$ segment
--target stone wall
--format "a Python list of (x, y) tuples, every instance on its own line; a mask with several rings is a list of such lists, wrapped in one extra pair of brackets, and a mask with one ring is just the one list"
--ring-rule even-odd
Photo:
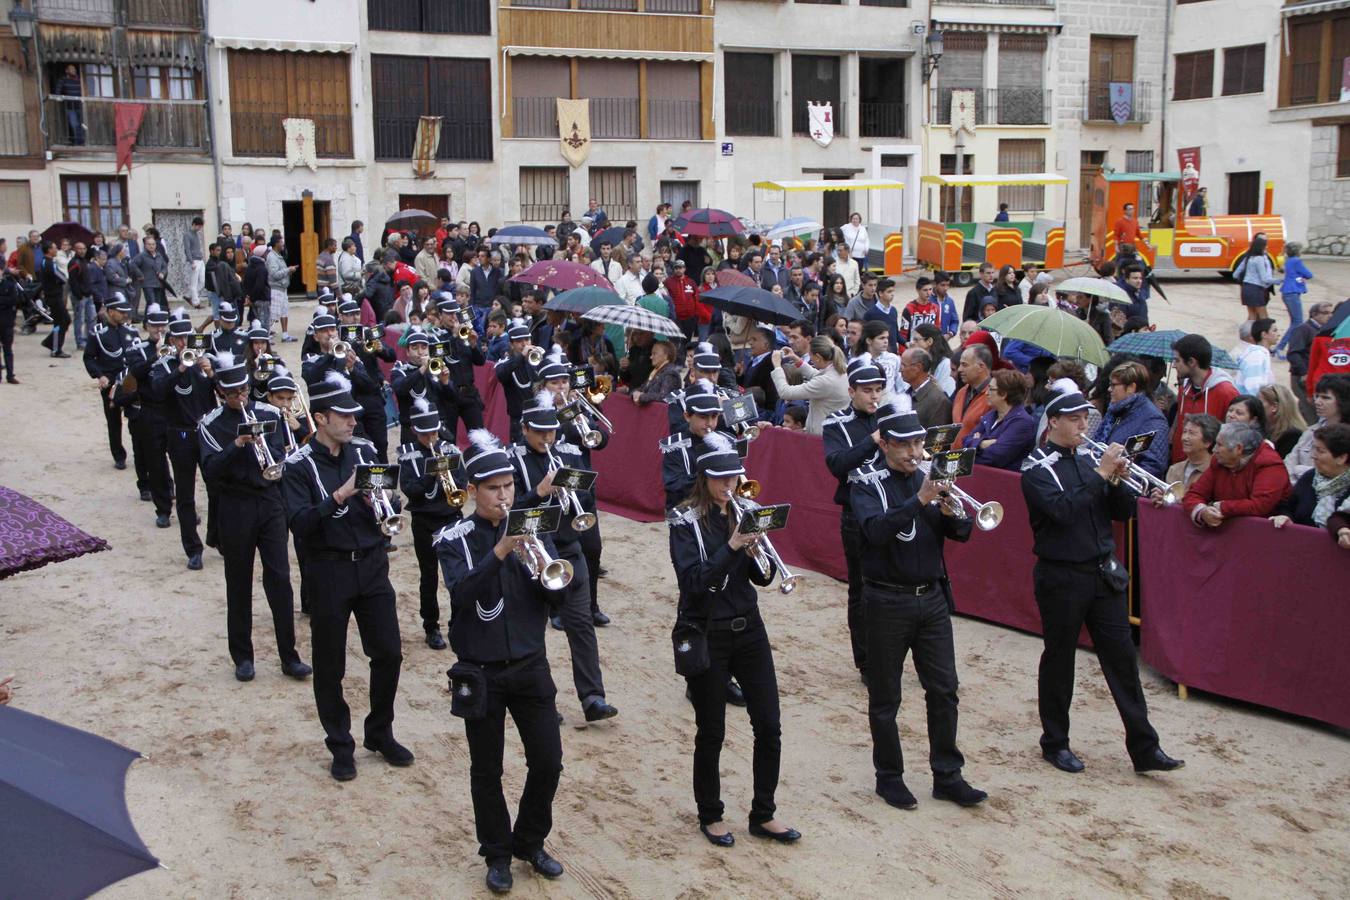
[(1313, 126), (1309, 172), (1309, 222), (1305, 253), (1343, 256), (1350, 255), (1350, 179), (1336, 177), (1337, 163), (1337, 128), (1333, 126)]

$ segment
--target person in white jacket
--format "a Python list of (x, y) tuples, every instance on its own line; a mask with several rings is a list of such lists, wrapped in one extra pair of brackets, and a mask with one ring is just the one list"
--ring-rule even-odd
[(818, 335), (811, 339), (807, 363), (799, 368), (804, 380), (798, 385), (789, 384), (783, 366), (783, 351), (777, 350), (771, 354), (771, 378), (781, 400), (808, 400), (808, 411), (805, 432), (821, 435), (825, 418), (850, 405), (844, 353), (828, 336)]
[(862, 217), (858, 212), (852, 212), (849, 218), (849, 222), (840, 228), (843, 244), (848, 247), (852, 258), (864, 269), (867, 265), (867, 260), (870, 249), (869, 235), (867, 229), (862, 223)]
[(1239, 366), (1236, 384), (1241, 393), (1255, 395), (1261, 387), (1274, 383), (1270, 349), (1276, 345), (1280, 336), (1279, 328), (1272, 319), (1265, 318), (1241, 323), (1239, 330), (1240, 342), (1231, 353)]

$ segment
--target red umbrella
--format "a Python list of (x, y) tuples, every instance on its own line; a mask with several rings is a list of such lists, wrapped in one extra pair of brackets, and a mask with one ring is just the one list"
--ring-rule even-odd
[(716, 282), (719, 287), (761, 287), (751, 276), (733, 268), (725, 268), (716, 271)]
[(529, 268), (507, 280), (560, 291), (591, 286), (614, 290), (608, 279), (598, 272), (582, 264), (560, 260), (543, 260), (532, 264)]
[(725, 210), (710, 208), (696, 209), (678, 218), (674, 223), (677, 230), (682, 234), (709, 237), (726, 237), (743, 234), (746, 229), (739, 219)]
[(69, 221), (62, 221), (52, 225), (41, 234), (43, 239), (58, 244), (63, 239), (69, 239), (71, 243), (82, 242), (88, 244), (93, 240), (94, 232), (79, 222)]

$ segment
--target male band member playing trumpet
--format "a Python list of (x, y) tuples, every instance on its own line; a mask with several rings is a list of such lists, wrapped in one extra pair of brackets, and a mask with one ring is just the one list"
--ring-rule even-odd
[[(479, 851), (488, 864), (487, 887), (498, 894), (512, 888), (511, 857), (527, 860), (535, 872), (549, 879), (563, 875), (563, 867), (544, 850), (543, 843), (552, 828), (552, 804), (562, 769), (562, 751), (554, 685), (546, 655), (544, 636), (550, 595), (518, 557), (528, 539), (526, 535), (507, 536), (505, 524), (515, 496), (514, 466), (489, 432), (477, 430), (470, 433), (471, 446), (465, 454), (469, 496), (475, 506), (471, 516), (440, 531), (435, 545), (451, 600), (450, 644), (459, 661), (451, 676), (468, 669), (469, 676), (454, 693), (453, 713), (463, 716), (470, 753), (470, 784)], [(508, 710), (520, 735), (528, 771), (513, 828), (502, 789), (505, 719)], [(554, 555), (549, 534), (537, 537), (550, 555)], [(466, 697), (476, 702), (476, 708), (460, 707)]]
[(114, 402), (115, 390), (127, 367), (126, 352), (140, 342), (137, 330), (126, 323), (131, 309), (126, 300), (118, 295), (103, 306), (103, 320), (96, 323), (84, 347), (83, 362), (89, 376), (97, 381), (100, 395), (100, 404), (106, 423), (109, 446), (116, 469), (126, 469), (126, 452), (122, 439), (122, 409)]
[(523, 320), (513, 320), (507, 331), (509, 342), (509, 354), (495, 364), (494, 373), (504, 389), (512, 444), (522, 441), (520, 419), (525, 407), (533, 398), (533, 386), (535, 382), (534, 367), (529, 360), (530, 351), (536, 351), (542, 363), (543, 349), (531, 347), (530, 330)]
[(347, 781), (357, 777), (349, 709), (343, 694), (348, 624), (354, 614), (364, 650), (370, 658), (370, 714), (365, 718), (363, 747), (381, 754), (394, 767), (413, 764), (413, 753), (394, 739), (392, 726), (402, 655), (394, 591), (389, 579), (386, 540), (368, 497), (357, 497), (356, 466), (377, 462), (373, 444), (353, 435), (361, 408), (350, 395), (350, 383), (339, 373), (329, 370), (320, 382), (310, 384), (310, 407), (316, 429), (313, 439), (287, 458), (283, 475), (283, 488), (290, 528), (306, 545), (305, 575), (312, 585), (312, 645), (316, 705), (333, 761), (329, 771), (336, 780)]
[(443, 425), (449, 440), (453, 443), (456, 439), (459, 422), (464, 423), (465, 433), (483, 427), (483, 401), (474, 381), (474, 367), (486, 365), (486, 358), (479, 344), (478, 335), (471, 325), (462, 326), (467, 329), (462, 339), (458, 315), (461, 306), (447, 295), (436, 302), (444, 328), (439, 339), (447, 343), (450, 352), (444, 361), (449, 371), (449, 380), (454, 393), (454, 404), (442, 412)]
[(912, 648), (916, 670), (925, 694), (934, 797), (970, 807), (985, 801), (987, 794), (970, 786), (962, 777), (964, 759), (957, 746), (958, 685), (951, 618), (953, 603), (943, 555), (945, 538), (966, 542), (972, 532), (972, 522), (955, 498), (943, 497), (940, 486), (920, 471), (926, 432), (913, 412), (900, 413), (888, 406), (877, 411), (882, 460), (859, 468), (850, 477), (850, 507), (867, 542), (861, 563), (867, 639), (869, 711), (877, 794), (899, 809), (914, 809), (917, 801), (903, 781), (904, 765), (897, 723), (905, 658)]
[[(379, 362), (394, 363), (397, 354), (380, 338), (372, 343), (364, 340), (352, 343), (350, 352), (358, 358), (366, 378), (353, 377), (353, 397), (362, 405), (361, 426), (364, 436), (374, 444), (381, 462), (387, 461), (388, 427), (384, 399), (385, 377)], [(339, 326), (360, 325), (361, 306), (352, 299), (343, 299), (338, 306), (338, 316)]]
[[(445, 649), (446, 643), (440, 632), (440, 607), (437, 596), (439, 579), (437, 555), (433, 545), (435, 535), (447, 526), (462, 518), (461, 508), (464, 503), (464, 480), (459, 449), (440, 437), (442, 422), (438, 413), (424, 397), (414, 398), (410, 420), (417, 440), (399, 446), (400, 487), (406, 498), (404, 508), (410, 514), (414, 548), (419, 568), (420, 613), (427, 645), (435, 650)], [(447, 457), (451, 467), (443, 474), (430, 470), (430, 464), (436, 457)], [(451, 497), (446, 494), (446, 482), (453, 484)]]
[(1173, 770), (1185, 764), (1160, 750), (1158, 735), (1150, 723), (1127, 616), (1128, 574), (1115, 558), (1111, 519), (1125, 520), (1133, 513), (1135, 498), (1118, 480), (1128, 472), (1129, 461), (1121, 445), (1112, 443), (1096, 462), (1077, 452), (1084, 439), (1090, 403), (1078, 391), (1057, 395), (1047, 406), (1047, 445), (1030, 454), (1021, 481), (1034, 535), (1034, 590), (1043, 625), (1044, 650), (1040, 661), (1038, 695), (1043, 732), (1040, 741), (1043, 757), (1057, 768), (1070, 773), (1082, 772), (1085, 767), (1069, 746), (1069, 709), (1072, 699), (1077, 639), (1085, 624), (1125, 728), (1127, 749), (1137, 772)]
[[(581, 468), (580, 454), (574, 446), (556, 440), (559, 425), (552, 394), (542, 390), (522, 416), (522, 442), (507, 449), (516, 477), (516, 505), (523, 508), (548, 505), (561, 505), (562, 520), (553, 538), (561, 558), (572, 565), (573, 578), (564, 591), (560, 618), (571, 649), (574, 684), (587, 721), (591, 722), (614, 717), (619, 710), (607, 703), (589, 594), (589, 575), (586, 557), (581, 548), (579, 533), (574, 526), (579, 512), (553, 484), (556, 470), (563, 467)], [(588, 491), (570, 492), (578, 499)]]
[(144, 315), (148, 337), (126, 352), (127, 374), (136, 382), (136, 388), (129, 392), (118, 390), (118, 403), (124, 405), (131, 437), (133, 458), (142, 500), (153, 500), (157, 527), (169, 528), (173, 499), (173, 483), (168, 462), (164, 403), (151, 391), (152, 371), (158, 360), (159, 351), (165, 344), (169, 315), (156, 304), (151, 304)]
[(400, 443), (405, 444), (415, 442), (416, 436), (411, 423), (415, 400), (423, 398), (433, 405), (444, 423), (448, 414), (454, 414), (456, 401), (449, 370), (442, 361), (437, 364), (439, 372), (433, 372), (429, 352), (430, 336), (418, 326), (411, 326), (406, 341), (406, 361), (395, 364), (391, 373), (390, 382), (395, 394), (400, 417)]
[[(295, 647), (293, 596), (289, 571), (286, 519), (280, 487), (281, 462), (286, 456), (285, 421), (280, 409), (249, 400), (250, 376), (247, 367), (226, 350), (217, 355), (216, 390), (224, 403), (203, 417), (198, 430), (204, 479), (213, 485), (221, 518), (220, 547), (224, 562), (229, 650), (239, 682), (251, 681), (255, 675), (251, 630), (255, 551), (262, 561), (264, 590), (272, 615), (283, 674), (299, 679), (307, 677), (312, 670), (301, 661)], [(259, 435), (239, 434), (241, 424), (275, 422), (273, 431)]]
[[(297, 412), (298, 385), (286, 367), (278, 362), (271, 377), (266, 383), (268, 393), (264, 401), (281, 411), (288, 430), (284, 440), (288, 455), (295, 452), (312, 437), (313, 428), (308, 416)], [(301, 613), (307, 615), (311, 614), (311, 589), (309, 580), (305, 577), (306, 563), (305, 545), (302, 540), (292, 532), (292, 540), (295, 551), (300, 578), (299, 592)], [(303, 410), (303, 400), (299, 404)]]
[(358, 416), (356, 435), (371, 442), (376, 451), (377, 461), (386, 461), (387, 432), (380, 386), (382, 378), (378, 382), (361, 359), (359, 348), (355, 346), (339, 347), (336, 319), (325, 314), (313, 319), (314, 336), (321, 352), (305, 359), (302, 363), (302, 376), (307, 383), (322, 381), (326, 371), (336, 371), (349, 380), (353, 397), (363, 407)]

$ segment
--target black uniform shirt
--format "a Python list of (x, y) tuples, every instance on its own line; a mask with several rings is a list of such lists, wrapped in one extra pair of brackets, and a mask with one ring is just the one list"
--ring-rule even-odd
[(1034, 535), (1034, 553), (1042, 560), (1075, 563), (1082, 563), (1100, 560), (1115, 550), (1111, 519), (1125, 520), (1134, 513), (1134, 497), (1126, 487), (1111, 484), (1095, 472), (1096, 466), (1088, 457), (1050, 443), (1029, 456), (1021, 481)]
[[(540, 496), (537, 492), (537, 486), (550, 470), (564, 467), (583, 468), (579, 448), (559, 439), (546, 453), (537, 453), (524, 444), (511, 445), (506, 452), (512, 463), (516, 488), (515, 506), (519, 508), (529, 508), (552, 505), (561, 505), (561, 498), (557, 490), (547, 496)], [(565, 506), (558, 530), (553, 536), (556, 544), (563, 546), (579, 541), (579, 534), (572, 526), (575, 510)], [(591, 491), (576, 491), (578, 499), (584, 508), (592, 498)]]
[(413, 403), (414, 399), (425, 398), (434, 405), (443, 421), (456, 416), (458, 407), (453, 381), (443, 385), (438, 378), (432, 378), (419, 367), (407, 362), (399, 362), (391, 370), (390, 382), (395, 394), (399, 411), (400, 425), (405, 428), (411, 428), (410, 418), (414, 408)]
[[(414, 515), (423, 515), (445, 521), (462, 518), (461, 509), (450, 506), (445, 495), (439, 474), (427, 472), (427, 464), (432, 458), (431, 451), (419, 442), (411, 442), (400, 446), (397, 451), (400, 470), (400, 488), (406, 497), (405, 510)], [(466, 477), (462, 464), (462, 456), (454, 445), (444, 441), (438, 441), (442, 455), (449, 455), (451, 462), (450, 473), (459, 489), (464, 489)]]
[(775, 574), (771, 565), (768, 577), (764, 577), (745, 550), (731, 550), (727, 518), (714, 506), (705, 518), (688, 509), (679, 509), (667, 519), (670, 530), (670, 552), (679, 587), (679, 609), (681, 616), (698, 621), (746, 616), (757, 612), (758, 594), (753, 585), (769, 586)]
[(151, 369), (151, 392), (163, 405), (166, 420), (169, 427), (177, 431), (195, 431), (201, 418), (216, 406), (216, 398), (210, 379), (197, 364), (189, 365), (185, 371), (179, 372), (179, 360), (177, 356), (170, 356), (158, 360)]
[[(208, 413), (199, 423), (198, 432), (203, 477), (213, 488), (233, 493), (266, 494), (280, 498), (279, 482), (265, 480), (253, 445), (239, 447), (234, 443), (238, 435), (238, 427), (244, 420), (242, 412), (223, 405)], [(285, 431), (288, 426), (279, 410), (269, 404), (249, 402), (248, 408), (256, 421), (276, 421), (276, 425), (271, 433), (263, 436), (274, 460), (279, 463), (284, 460), (287, 453)]]
[(127, 368), (126, 352), (139, 343), (139, 334), (135, 329), (125, 324), (114, 326), (100, 320), (95, 325), (85, 345), (83, 356), (83, 362), (89, 376), (94, 379), (104, 376), (115, 378)]
[(507, 404), (508, 417), (514, 422), (519, 419), (526, 402), (532, 397), (535, 372), (524, 355), (512, 353), (495, 363), (494, 371), (498, 381), (502, 384)]
[(861, 554), (863, 577), (892, 584), (917, 585), (936, 581), (946, 574), (943, 555), (945, 537), (964, 542), (969, 539), (972, 529), (971, 519), (943, 515), (937, 505), (920, 503), (917, 496), (925, 478), (921, 471), (907, 476), (883, 463), (861, 467), (850, 476), (850, 506), (861, 527), (867, 543), (867, 552)]
[[(288, 521), (291, 529), (311, 550), (340, 552), (375, 549), (384, 545), (386, 539), (380, 530), (372, 508), (358, 492), (340, 506), (331, 495), (350, 478), (357, 465), (379, 463), (374, 445), (362, 438), (354, 438), (334, 455), (321, 443), (311, 440), (286, 459), (282, 483)], [(391, 495), (391, 504), (398, 501)]]
[(845, 509), (849, 510), (849, 475), (860, 466), (874, 461), (880, 452), (871, 435), (878, 429), (876, 414), (866, 414), (851, 406), (846, 409), (829, 416), (824, 423), (822, 431), (826, 466), (839, 481), (834, 495), (834, 502)]
[(211, 337), (211, 353), (216, 356), (223, 351), (234, 355), (237, 362), (242, 362), (247, 352), (249, 342), (246, 331), (236, 327), (228, 330), (221, 328), (216, 330)]

